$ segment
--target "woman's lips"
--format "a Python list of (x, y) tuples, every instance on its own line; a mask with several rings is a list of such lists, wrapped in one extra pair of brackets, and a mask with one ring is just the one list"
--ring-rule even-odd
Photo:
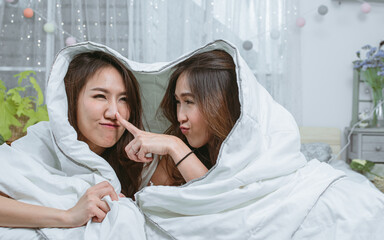
[(189, 128), (181, 127), (180, 128), (181, 132), (185, 135), (189, 132)]
[(119, 127), (119, 125), (110, 123), (100, 123), (100, 125), (102, 125), (104, 127), (115, 129)]

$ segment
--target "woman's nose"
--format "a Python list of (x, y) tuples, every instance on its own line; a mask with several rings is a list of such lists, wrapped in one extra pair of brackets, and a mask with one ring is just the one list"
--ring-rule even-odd
[(108, 102), (107, 108), (105, 112), (105, 118), (114, 119), (116, 118), (116, 114), (118, 111), (117, 103), (114, 101), (110, 101), (112, 102)]
[(180, 107), (177, 110), (177, 118), (179, 123), (183, 123), (187, 121), (187, 116), (185, 112), (184, 108)]

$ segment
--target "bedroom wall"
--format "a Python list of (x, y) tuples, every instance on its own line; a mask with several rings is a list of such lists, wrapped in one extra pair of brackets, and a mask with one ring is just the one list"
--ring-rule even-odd
[[(349, 126), (352, 113), (352, 90), (353, 68), (352, 61), (356, 59), (355, 53), (365, 44), (378, 45), (379, 41), (384, 40), (384, 31), (382, 27), (384, 22), (384, 3), (380, 3), (370, 2), (372, 9), (369, 14), (362, 13), (360, 9), (361, 2), (357, 1), (341, 1), (340, 6), (338, 1), (324, 0), (300, 0), (300, 10), (301, 14), (306, 20), (306, 25), (300, 29), (301, 33), (301, 54), (303, 101), (303, 126), (337, 127), (343, 131), (346, 126)], [(317, 7), (323, 4), (327, 6), (329, 10), (327, 15), (321, 17), (317, 12)]]

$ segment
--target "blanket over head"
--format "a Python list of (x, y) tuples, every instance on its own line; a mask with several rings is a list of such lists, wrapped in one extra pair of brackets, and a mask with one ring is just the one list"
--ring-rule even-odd
[(273, 100), (269, 93), (258, 83), (254, 75), (240, 55), (236, 47), (224, 41), (218, 40), (192, 52), (178, 59), (158, 70), (157, 76), (170, 76), (171, 67), (197, 53), (217, 49), (224, 50), (232, 56), (236, 65), (237, 79), (241, 109), (241, 115), (234, 127), (222, 145), (219, 154), (216, 165), (203, 177), (192, 181), (180, 187), (160, 186), (152, 186), (144, 188), (135, 195), (137, 203), (152, 224), (167, 232), (175, 239), (249, 239), (257, 236), (257, 239), (290, 239), (303, 221), (320, 196), (334, 182), (345, 175), (340, 171), (336, 171), (328, 165), (314, 160), (308, 164), (300, 150), (300, 135), (294, 119), (289, 112)]
[[(72, 208), (89, 187), (106, 180), (112, 184), (116, 191), (120, 193), (121, 187), (119, 181), (112, 167), (101, 157), (91, 151), (86, 143), (77, 140), (77, 133), (68, 121), (68, 104), (63, 80), (71, 60), (78, 53), (97, 50), (108, 52), (120, 59), (124, 64), (128, 65), (127, 60), (117, 52), (102, 45), (87, 43), (83, 43), (72, 47), (68, 47), (59, 52), (52, 67), (49, 79), (46, 88), (46, 97), (50, 122), (41, 122), (29, 128), (26, 136), (12, 143), (12, 148), (4, 143), (0, 148), (0, 191), (17, 200), (28, 203), (63, 209)], [(144, 217), (133, 201), (127, 197), (112, 202), (109, 197), (105, 197), (111, 209), (102, 223), (96, 223), (89, 221), (85, 227), (69, 229), (49, 228), (36, 230), (0, 228), (0, 239), (32, 239), (32, 237), (50, 239), (145, 239), (144, 222)]]
[[(320, 163), (317, 159), (307, 162), (300, 150), (300, 137), (297, 125), (290, 113), (272, 99), (269, 93), (260, 85), (234, 45), (221, 40), (217, 40), (162, 66), (156, 66), (143, 69), (138, 78), (157, 85), (164, 84), (172, 72), (172, 66), (198, 53), (218, 49), (224, 50), (232, 56), (235, 63), (241, 108), (241, 115), (230, 133), (221, 146), (216, 165), (211, 168), (207, 174), (199, 179), (195, 179), (180, 187), (162, 186), (152, 186), (144, 188), (135, 195), (136, 202), (146, 216), (147, 239), (165, 239), (165, 231), (169, 239), (229, 239), (382, 239), (381, 229), (384, 225), (384, 195), (375, 189), (364, 186), (348, 179), (342, 171), (336, 170), (326, 163)], [(162, 91), (160, 87), (156, 92)], [(147, 111), (147, 117), (151, 119)]]

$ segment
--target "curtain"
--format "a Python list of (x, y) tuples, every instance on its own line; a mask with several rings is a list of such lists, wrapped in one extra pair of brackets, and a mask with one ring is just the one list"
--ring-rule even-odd
[[(187, 0), (76, 0), (0, 0), (0, 79), (6, 82), (6, 87), (12, 87), (16, 84), (12, 75), (23, 70), (35, 70), (42, 86), (49, 73), (49, 69), (56, 53), (62, 48), (75, 42), (90, 41), (106, 44), (130, 59), (141, 62), (170, 61), (215, 39), (224, 39), (230, 41), (239, 48), (241, 53), (259, 80), (277, 101), (288, 109), (301, 124), (301, 96), (299, 31), (294, 22), (298, 16), (298, 0)], [(23, 10), (30, 7), (35, 14), (30, 18), (24, 17)]]

